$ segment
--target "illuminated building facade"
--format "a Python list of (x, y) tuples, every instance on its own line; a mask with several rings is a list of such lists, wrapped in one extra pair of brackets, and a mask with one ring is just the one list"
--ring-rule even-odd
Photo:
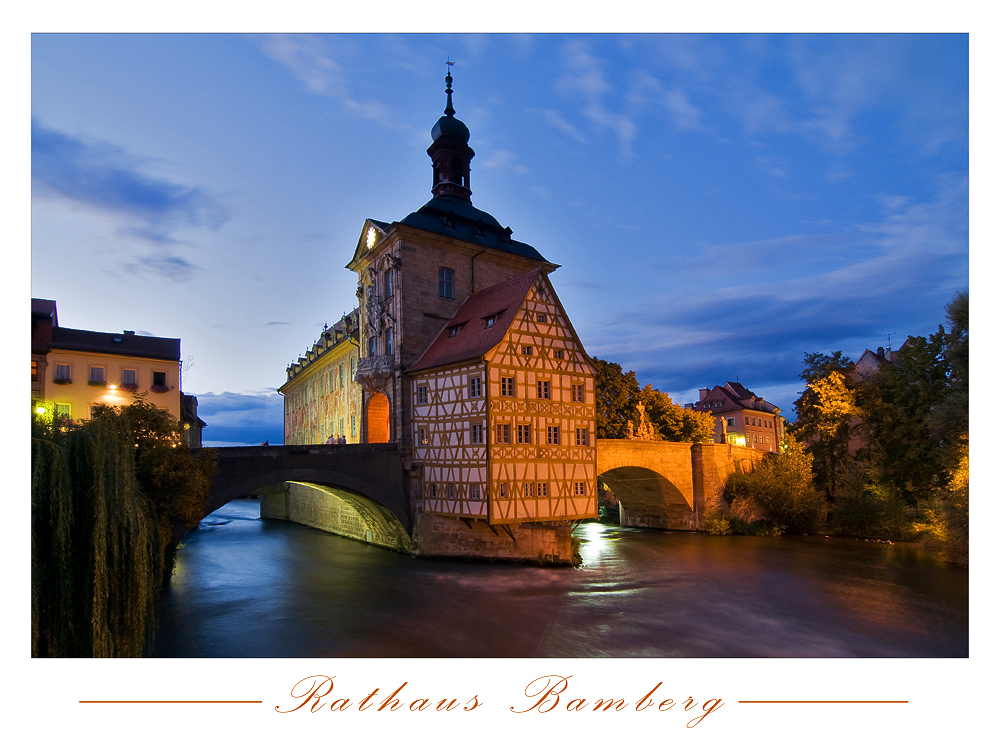
[(412, 500), (419, 513), (504, 525), (513, 537), (511, 526), (524, 522), (562, 521), (595, 515), (596, 453), (594, 445), (594, 370), (547, 276), (558, 267), (529, 245), (511, 238), (512, 230), (471, 204), (469, 129), (453, 115), (451, 76), (447, 75), (446, 111), (431, 130), (432, 200), (396, 223), (366, 219), (348, 268), (358, 274), (360, 356), (356, 379), (363, 389), (361, 442), (398, 442), (414, 483)]
[(413, 457), (422, 469), (422, 511), (485, 521), (494, 524), (587, 518), (596, 514), (596, 472), (594, 370), (544, 271), (537, 269), (470, 295), (417, 362), (408, 370), (412, 408)]
[(148, 403), (166, 410), (177, 420), (182, 421), (180, 339), (141, 336), (130, 330), (119, 333), (107, 333), (59, 327), (55, 301), (32, 298), (32, 406), (76, 420), (89, 419), (93, 408), (98, 405), (122, 406), (131, 403), (135, 394), (142, 394)]
[(286, 368), (286, 383), (277, 390), (284, 396), (284, 444), (324, 444), (332, 438), (347, 443), (360, 443), (362, 389), (356, 378), (360, 351), (358, 340), (358, 314), (356, 310), (342, 318), (332, 326), (325, 327), (318, 340), (297, 360)]
[(784, 418), (780, 416), (778, 407), (761, 398), (737, 382), (727, 382), (722, 386), (700, 389), (699, 401), (691, 407), (697, 411), (711, 413), (715, 418), (715, 443), (724, 442), (764, 451), (777, 452), (785, 435)]

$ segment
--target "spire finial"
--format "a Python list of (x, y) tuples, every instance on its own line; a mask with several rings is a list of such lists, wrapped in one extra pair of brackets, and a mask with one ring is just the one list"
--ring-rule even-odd
[(449, 68), (446, 77), (446, 83), (447, 105), (444, 113), (448, 116), (454, 116), (455, 112), (452, 103), (452, 77), (450, 73), (450, 67), (454, 65), (454, 62), (450, 62), (450, 56), (446, 63)]

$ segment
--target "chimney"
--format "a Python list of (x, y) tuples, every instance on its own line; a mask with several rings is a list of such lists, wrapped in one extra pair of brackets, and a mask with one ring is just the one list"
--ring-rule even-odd
[(707, 397), (711, 389), (705, 388), (699, 388), (699, 401), (704, 401)]

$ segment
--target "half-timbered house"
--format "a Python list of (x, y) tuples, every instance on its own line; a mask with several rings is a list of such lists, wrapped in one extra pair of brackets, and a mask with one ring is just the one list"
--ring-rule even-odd
[(501, 524), (571, 520), (594, 516), (596, 476), (594, 366), (584, 350), (545, 272), (539, 268), (469, 296), (408, 373), (410, 377), (414, 460), (422, 466), (422, 511)]

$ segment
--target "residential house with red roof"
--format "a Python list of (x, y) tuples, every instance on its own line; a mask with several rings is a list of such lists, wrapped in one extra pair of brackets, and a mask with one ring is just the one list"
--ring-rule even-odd
[(778, 407), (760, 397), (737, 382), (727, 382), (723, 385), (700, 389), (699, 400), (692, 406), (696, 411), (707, 412), (715, 416), (716, 429), (715, 442), (739, 445), (763, 451), (777, 452), (784, 437), (784, 420)]

